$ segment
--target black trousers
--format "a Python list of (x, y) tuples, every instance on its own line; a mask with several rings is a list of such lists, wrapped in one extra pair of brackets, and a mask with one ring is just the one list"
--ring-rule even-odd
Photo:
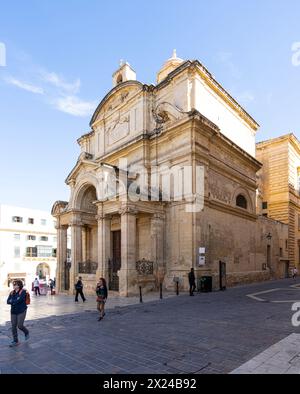
[(35, 295), (39, 294), (40, 296), (40, 291), (39, 287), (34, 287)]
[(85, 297), (84, 296), (83, 291), (82, 289), (78, 290), (80, 289), (76, 289), (76, 293), (75, 300), (77, 303), (78, 299), (79, 293), (83, 301), (85, 301)]
[(194, 283), (190, 283), (190, 295), (193, 295), (193, 291), (194, 292), (196, 288), (195, 281)]

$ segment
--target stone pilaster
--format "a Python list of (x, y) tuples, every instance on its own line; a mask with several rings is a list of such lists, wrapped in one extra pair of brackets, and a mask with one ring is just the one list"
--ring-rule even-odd
[(156, 272), (157, 278), (159, 283), (163, 281), (166, 270), (164, 258), (164, 244), (165, 240), (164, 233), (164, 219), (165, 221), (164, 215), (160, 213), (155, 213), (151, 218), (151, 258), (154, 263), (154, 272)]
[(111, 217), (104, 214), (103, 209), (103, 204), (101, 203), (98, 207), (98, 214), (96, 218), (98, 222), (98, 260), (97, 281), (99, 277), (104, 277), (108, 283), (109, 277), (109, 273), (108, 260), (110, 259), (111, 249)]
[(136, 264), (136, 222), (137, 210), (133, 207), (126, 204), (120, 209), (121, 221), (121, 269), (119, 272), (119, 292), (121, 296), (127, 296), (137, 293), (136, 283), (137, 279)]
[(83, 226), (82, 229), (82, 260), (83, 262), (87, 261), (87, 232), (88, 230), (86, 226)]
[(67, 232), (68, 226), (58, 226), (56, 227), (57, 231), (57, 259), (56, 282), (56, 290), (58, 293), (65, 290), (65, 262), (67, 259)]
[(82, 262), (82, 225), (79, 219), (73, 219), (70, 224), (71, 228), (71, 258), (70, 281), (70, 291), (71, 295), (74, 291), (74, 287), (75, 281), (77, 279), (78, 275), (78, 266), (79, 262)]

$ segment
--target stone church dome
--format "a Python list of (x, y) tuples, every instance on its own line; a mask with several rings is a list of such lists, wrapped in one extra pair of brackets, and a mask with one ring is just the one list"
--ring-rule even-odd
[(184, 60), (177, 57), (176, 50), (174, 48), (172, 57), (170, 58), (165, 62), (163, 66), (157, 74), (157, 83), (159, 83), (164, 79), (166, 78), (169, 73), (170, 73), (175, 69), (181, 64), (185, 61)]

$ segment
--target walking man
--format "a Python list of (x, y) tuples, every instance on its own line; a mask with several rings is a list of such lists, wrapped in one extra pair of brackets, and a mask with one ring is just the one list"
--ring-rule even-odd
[(7, 300), (7, 304), (11, 304), (11, 320), (12, 328), (13, 340), (10, 345), (10, 347), (14, 347), (19, 345), (17, 327), (25, 334), (25, 340), (29, 340), (29, 333), (28, 329), (24, 326), (24, 322), (26, 315), (27, 311), (26, 294), (26, 290), (23, 289), (23, 284), (21, 280), (17, 280), (13, 282), (13, 291), (11, 291)]
[(295, 281), (298, 273), (298, 271), (296, 267), (295, 266), (292, 271), (292, 276)]
[(82, 279), (81, 275), (78, 279), (77, 283), (75, 285), (76, 294), (75, 298), (75, 302), (78, 302), (78, 295), (80, 294), (81, 297), (84, 303), (86, 301), (85, 297), (83, 293), (83, 286)]
[(190, 289), (190, 296), (194, 296), (194, 294), (193, 294), (196, 288), (195, 279), (194, 268), (191, 268), (191, 272), (188, 274)]
[(42, 295), (40, 294), (39, 281), (37, 277), (36, 277), (34, 281), (34, 289), (36, 297), (38, 292), (39, 295)]

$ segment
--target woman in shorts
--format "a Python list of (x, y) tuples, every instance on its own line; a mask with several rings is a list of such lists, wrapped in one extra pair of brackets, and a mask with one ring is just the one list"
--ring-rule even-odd
[(100, 313), (100, 316), (98, 320), (99, 321), (103, 319), (105, 315), (104, 309), (108, 294), (105, 278), (100, 278), (96, 288), (97, 302), (97, 308)]

